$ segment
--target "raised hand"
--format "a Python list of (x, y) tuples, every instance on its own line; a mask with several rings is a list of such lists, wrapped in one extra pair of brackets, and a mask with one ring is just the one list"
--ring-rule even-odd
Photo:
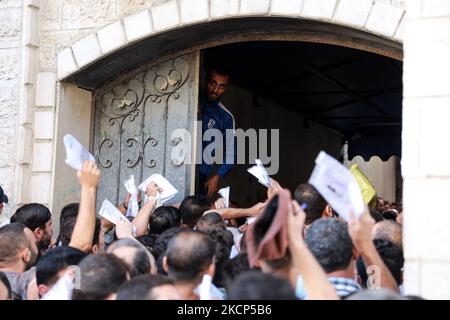
[(77, 176), (79, 181), (82, 188), (89, 188), (96, 189), (99, 183), (100, 179), (100, 171), (97, 167), (97, 165), (93, 162), (86, 160), (84, 162), (81, 170), (77, 172)]

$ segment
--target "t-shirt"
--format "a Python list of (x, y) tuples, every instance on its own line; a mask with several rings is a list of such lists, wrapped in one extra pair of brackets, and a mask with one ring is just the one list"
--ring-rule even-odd
[(33, 267), (28, 270), (22, 273), (12, 272), (4, 272), (9, 281), (11, 287), (12, 297), (13, 300), (27, 300), (27, 294), (28, 286), (31, 280), (35, 277), (36, 271), (35, 267)]

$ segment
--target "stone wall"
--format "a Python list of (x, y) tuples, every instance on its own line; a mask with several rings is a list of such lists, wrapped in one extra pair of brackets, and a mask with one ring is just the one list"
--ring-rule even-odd
[(41, 70), (56, 72), (56, 54), (79, 39), (93, 31), (111, 22), (149, 7), (158, 1), (152, 0), (98, 0), (94, 1), (90, 0), (42, 0), (40, 22), (41, 26), (40, 31), (41, 46), (39, 62)]
[[(15, 166), (16, 134), (16, 125), (19, 102), (20, 47), (21, 43), (22, 15), (22, 0), (12, 0), (6, 1), (2, 0), (0, 3), (0, 183), (11, 200), (13, 187)], [(5, 206), (5, 213), (9, 214), (11, 211), (10, 206)]]
[(406, 292), (410, 294), (419, 294), (432, 299), (450, 299), (450, 251), (448, 245), (450, 241), (450, 218), (447, 200), (450, 188), (450, 167), (449, 163), (450, 153), (450, 127), (447, 122), (450, 117), (450, 59), (450, 0), (408, 0), (404, 47), (405, 52), (404, 67), (404, 80), (402, 164), (402, 173), (404, 181), (404, 236), (406, 265), (405, 270)]
[[(50, 205), (52, 201), (53, 175), (54, 170), (58, 100), (56, 87), (57, 77), (57, 53), (74, 44), (90, 33), (94, 39), (97, 31), (114, 21), (141, 12), (147, 8), (169, 3), (154, 10), (153, 23), (160, 32), (166, 26), (171, 26), (172, 21), (190, 23), (209, 10), (207, 14), (215, 17), (239, 15), (265, 14), (306, 16), (313, 19), (324, 19), (365, 28), (373, 33), (386, 34), (397, 40), (402, 38), (402, 10), (392, 10), (389, 4), (403, 8), (404, 1), (392, 0), (229, 0), (27, 0), (0, 0), (0, 151), (0, 183), (4, 186), (12, 201), (9, 212), (13, 210), (14, 206), (33, 201)], [(128, 22), (141, 20), (144, 14), (129, 17)], [(190, 10), (198, 7), (206, 10)], [(105, 31), (111, 33), (115, 28)]]

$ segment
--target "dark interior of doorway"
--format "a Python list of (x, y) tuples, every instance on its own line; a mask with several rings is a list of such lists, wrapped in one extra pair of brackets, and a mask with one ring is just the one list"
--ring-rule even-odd
[[(279, 171), (274, 177), (292, 192), (299, 183), (307, 181), (314, 165), (314, 160), (319, 150), (324, 150), (337, 158), (341, 157), (342, 144), (348, 142), (349, 159), (359, 155), (368, 161), (373, 155), (385, 160), (394, 155), (401, 158), (402, 72), (402, 62), (364, 51), (332, 45), (303, 42), (243, 42), (210, 48), (202, 51), (201, 89), (203, 88), (208, 68), (216, 64), (224, 65), (230, 73), (232, 84), (221, 100), (234, 115), (237, 128), (263, 128), (280, 130), (280, 153)], [(250, 164), (237, 166), (222, 184), (231, 186), (231, 197), (242, 207), (264, 199), (266, 189), (260, 185), (246, 172)], [(401, 192), (401, 181), (397, 182), (397, 192)]]

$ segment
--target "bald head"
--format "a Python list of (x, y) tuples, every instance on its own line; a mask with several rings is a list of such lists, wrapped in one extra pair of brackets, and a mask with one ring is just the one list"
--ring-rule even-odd
[(215, 242), (207, 236), (198, 232), (190, 231), (182, 231), (170, 240), (167, 250), (167, 264), (169, 276), (176, 281), (196, 281), (201, 278), (210, 265), (214, 264)]
[(384, 220), (375, 224), (372, 231), (372, 237), (375, 241), (376, 239), (381, 240), (386, 240), (391, 242), (401, 248), (402, 248), (402, 226), (396, 222), (392, 220)]
[(152, 254), (141, 244), (134, 240), (125, 238), (120, 240), (116, 241), (109, 246), (107, 252), (113, 254), (121, 259), (126, 262), (130, 269), (130, 276), (133, 277), (144, 274), (152, 273), (156, 273), (156, 265), (155, 260)]

